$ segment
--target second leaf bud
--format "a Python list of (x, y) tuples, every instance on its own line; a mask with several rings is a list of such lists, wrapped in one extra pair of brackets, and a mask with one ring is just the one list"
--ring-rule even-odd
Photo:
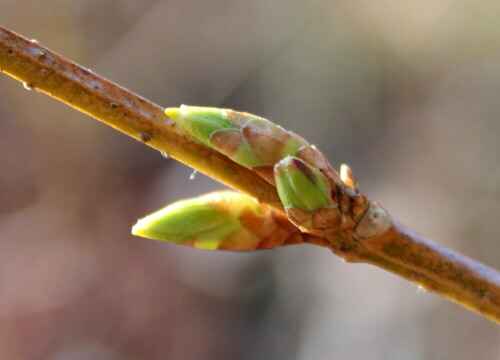
[(279, 196), (285, 208), (295, 208), (309, 212), (313, 212), (319, 209), (332, 206), (328, 187), (320, 171), (310, 166), (300, 159), (292, 156), (287, 156), (275, 165), (274, 171), (275, 173), (275, 180)]

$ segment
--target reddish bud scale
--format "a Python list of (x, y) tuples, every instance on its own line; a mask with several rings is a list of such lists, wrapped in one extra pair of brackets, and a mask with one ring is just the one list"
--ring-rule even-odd
[[(351, 169), (346, 165), (342, 165), (340, 175), (333, 169), (323, 154), (299, 136), (263, 118), (247, 113), (224, 109), (183, 106), (179, 108), (166, 108), (166, 114), (184, 127), (201, 141), (239, 164), (251, 169), (267, 181), (276, 186), (276, 175), (275, 166), (288, 156), (304, 161), (294, 160), (295, 168), (302, 170), (303, 175), (311, 180), (307, 186), (299, 186), (295, 191), (293, 186), (288, 186), (280, 195), (282, 202), (299, 199), (295, 207), (284, 204), (290, 219), (304, 231), (322, 235), (339, 231), (352, 230), (369, 207), (366, 197), (359, 198), (357, 182)], [(317, 176), (312, 176), (306, 164), (321, 173), (330, 199), (329, 203), (313, 210), (309, 204), (314, 201), (313, 189), (317, 183)], [(303, 198), (298, 194), (305, 194)], [(297, 195), (292, 195), (291, 190)]]

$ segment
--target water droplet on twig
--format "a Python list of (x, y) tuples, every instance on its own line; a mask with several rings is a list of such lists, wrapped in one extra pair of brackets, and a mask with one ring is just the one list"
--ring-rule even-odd
[(190, 175), (189, 178), (189, 180), (195, 180), (197, 172), (195, 169)]
[(161, 152), (161, 156), (166, 159), (168, 159), (171, 157), (165, 152)]

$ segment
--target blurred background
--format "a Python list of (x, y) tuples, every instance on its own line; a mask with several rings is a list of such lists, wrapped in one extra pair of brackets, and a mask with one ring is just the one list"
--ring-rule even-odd
[[(132, 237), (129, 230), (136, 220), (172, 201), (223, 188), (219, 184), (199, 174), (189, 182), (192, 170), (36, 91), (27, 92), (20, 83), (6, 76), (0, 76), (0, 359), (104, 360), (133, 359), (408, 359), (462, 359), (495, 360), (500, 358), (500, 328), (487, 320), (378, 268), (360, 264), (346, 264), (322, 247), (300, 246), (253, 253), (208, 252)], [(498, 233), (500, 206), (500, 1), (436, 0), (432, 1), (364, 0), (359, 1), (239, 0), (72, 0), (0, 0), (0, 23), (165, 107), (184, 104), (227, 107), (262, 115), (316, 144), (337, 168), (344, 161), (352, 166), (364, 191), (407, 226), (444, 245), (495, 268), (500, 268), (500, 241)]]

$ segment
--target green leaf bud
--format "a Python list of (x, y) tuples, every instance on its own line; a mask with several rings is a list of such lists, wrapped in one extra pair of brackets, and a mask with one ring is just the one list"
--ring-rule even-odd
[(250, 168), (261, 166), (272, 166), (287, 155), (295, 156), (302, 147), (308, 145), (304, 140), (267, 120), (263, 118), (247, 113), (224, 109), (187, 106), (183, 105), (179, 108), (167, 108), (165, 111), (168, 116), (176, 121), (197, 139), (217, 151), (227, 156), (241, 165)]
[(179, 108), (166, 108), (165, 113), (187, 130), (197, 139), (210, 147), (210, 140), (212, 133), (218, 130), (226, 129), (237, 129), (226, 117), (222, 109), (215, 108), (187, 106), (183, 105)]
[(286, 209), (294, 208), (309, 212), (313, 212), (321, 208), (331, 207), (331, 202), (328, 187), (320, 171), (310, 166), (300, 159), (292, 156), (287, 156), (274, 166), (275, 180), (278, 194), (283, 204)]
[(264, 207), (260, 205), (252, 198), (246, 195), (228, 191), (209, 193), (200, 197), (183, 200), (173, 203), (162, 209), (139, 220), (132, 230), (132, 234), (156, 240), (161, 240), (208, 250), (224, 249), (229, 250), (254, 250), (258, 248), (260, 243), (274, 233), (277, 226), (272, 220), (270, 210), (263, 211)]
[(176, 243), (182, 243), (191, 239), (196, 239), (203, 243), (205, 248), (217, 248), (219, 244), (219, 239), (223, 238), (234, 231), (238, 225), (231, 220), (230, 216), (199, 199), (186, 199), (174, 203), (139, 220), (136, 225), (132, 228), (132, 234), (156, 240), (166, 241)]

